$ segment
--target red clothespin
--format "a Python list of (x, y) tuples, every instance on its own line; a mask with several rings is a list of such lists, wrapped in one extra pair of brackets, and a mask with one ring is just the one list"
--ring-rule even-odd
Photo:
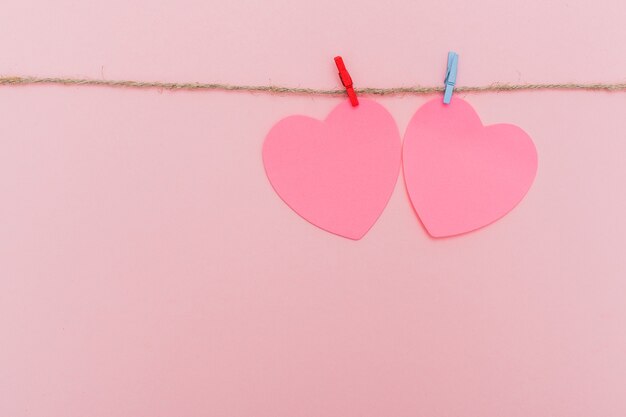
[(337, 67), (339, 71), (339, 76), (344, 87), (346, 88), (347, 94), (353, 107), (357, 106), (359, 103), (354, 89), (352, 80), (346, 68), (341, 56), (336, 56), (334, 59)]

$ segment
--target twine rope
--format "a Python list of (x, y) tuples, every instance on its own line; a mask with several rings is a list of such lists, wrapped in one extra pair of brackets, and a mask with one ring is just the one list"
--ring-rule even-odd
[[(171, 82), (124, 80), (116, 80), (81, 78), (47, 77), (15, 76), (0, 77), (0, 86), (7, 85), (30, 85), (41, 84), (75, 86), (102, 86), (122, 88), (178, 90), (199, 90), (234, 91), (283, 95), (340, 96), (346, 95), (345, 89), (323, 89), (299, 87), (291, 87), (271, 85), (239, 85), (219, 83)], [(626, 91), (626, 83), (543, 83), (523, 84), (493, 83), (488, 85), (478, 86), (455, 86), (455, 92), (471, 93), (521, 91), (556, 90), (601, 91)], [(444, 92), (445, 86), (408, 86), (404, 87), (376, 88), (368, 87), (354, 89), (357, 94), (381, 96), (406, 95), (424, 95)]]

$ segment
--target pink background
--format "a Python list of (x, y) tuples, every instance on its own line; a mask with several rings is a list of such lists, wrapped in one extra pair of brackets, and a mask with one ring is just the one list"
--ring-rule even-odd
[[(383, 216), (361, 242), (352, 242), (319, 230), (297, 216), (275, 195), (262, 170), (261, 145), (265, 134), (278, 119), (297, 112), (322, 119), (338, 102), (338, 98), (278, 97), (240, 93), (180, 92), (37, 86), (0, 89), (0, 416), (61, 416), (379, 417), (626, 416), (626, 192), (626, 93), (548, 92), (464, 95), (487, 123), (507, 122), (521, 126), (534, 138), (540, 158), (537, 180), (524, 201), (509, 216), (476, 233), (441, 241), (429, 238), (414, 215), (400, 180)], [(147, 1), (3, 0), (0, 17), (0, 74), (49, 75), (338, 87), (332, 56), (342, 53), (357, 86), (387, 86), (442, 83), (448, 49), (460, 52), (459, 85), (478, 85), (493, 82), (626, 81), (626, 4), (622, 1), (553, 0), (339, 1), (221, 1), (185, 0)], [(412, 114), (428, 97), (381, 98), (403, 132)]]

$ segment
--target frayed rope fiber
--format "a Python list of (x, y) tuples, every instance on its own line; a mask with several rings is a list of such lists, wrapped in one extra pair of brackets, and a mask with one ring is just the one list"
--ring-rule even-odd
[[(192, 83), (122, 80), (114, 80), (79, 78), (12, 76), (8, 77), (0, 77), (0, 85), (29, 85), (40, 84), (86, 86), (102, 86), (124, 88), (177, 90), (207, 90), (252, 92), (284, 95), (288, 94), (299, 95), (332, 96), (342, 96), (347, 95), (345, 89), (322, 89), (268, 85), (237, 85), (217, 83)], [(542, 90), (575, 90), (598, 91), (626, 91), (626, 83), (556, 83), (518, 84), (495, 83), (483, 86), (455, 86), (455, 92), (473, 93)], [(423, 95), (443, 92), (446, 87), (422, 86), (407, 87), (375, 88), (368, 87), (355, 89), (356, 93), (363, 95), (390, 96), (395, 95)]]

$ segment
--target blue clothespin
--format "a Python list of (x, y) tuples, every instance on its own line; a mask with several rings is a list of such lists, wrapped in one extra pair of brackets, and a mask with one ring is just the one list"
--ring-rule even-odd
[(449, 104), (451, 100), (456, 81), (458, 65), (458, 53), (451, 51), (448, 54), (447, 68), (445, 80), (445, 91), (443, 100), (444, 104)]

